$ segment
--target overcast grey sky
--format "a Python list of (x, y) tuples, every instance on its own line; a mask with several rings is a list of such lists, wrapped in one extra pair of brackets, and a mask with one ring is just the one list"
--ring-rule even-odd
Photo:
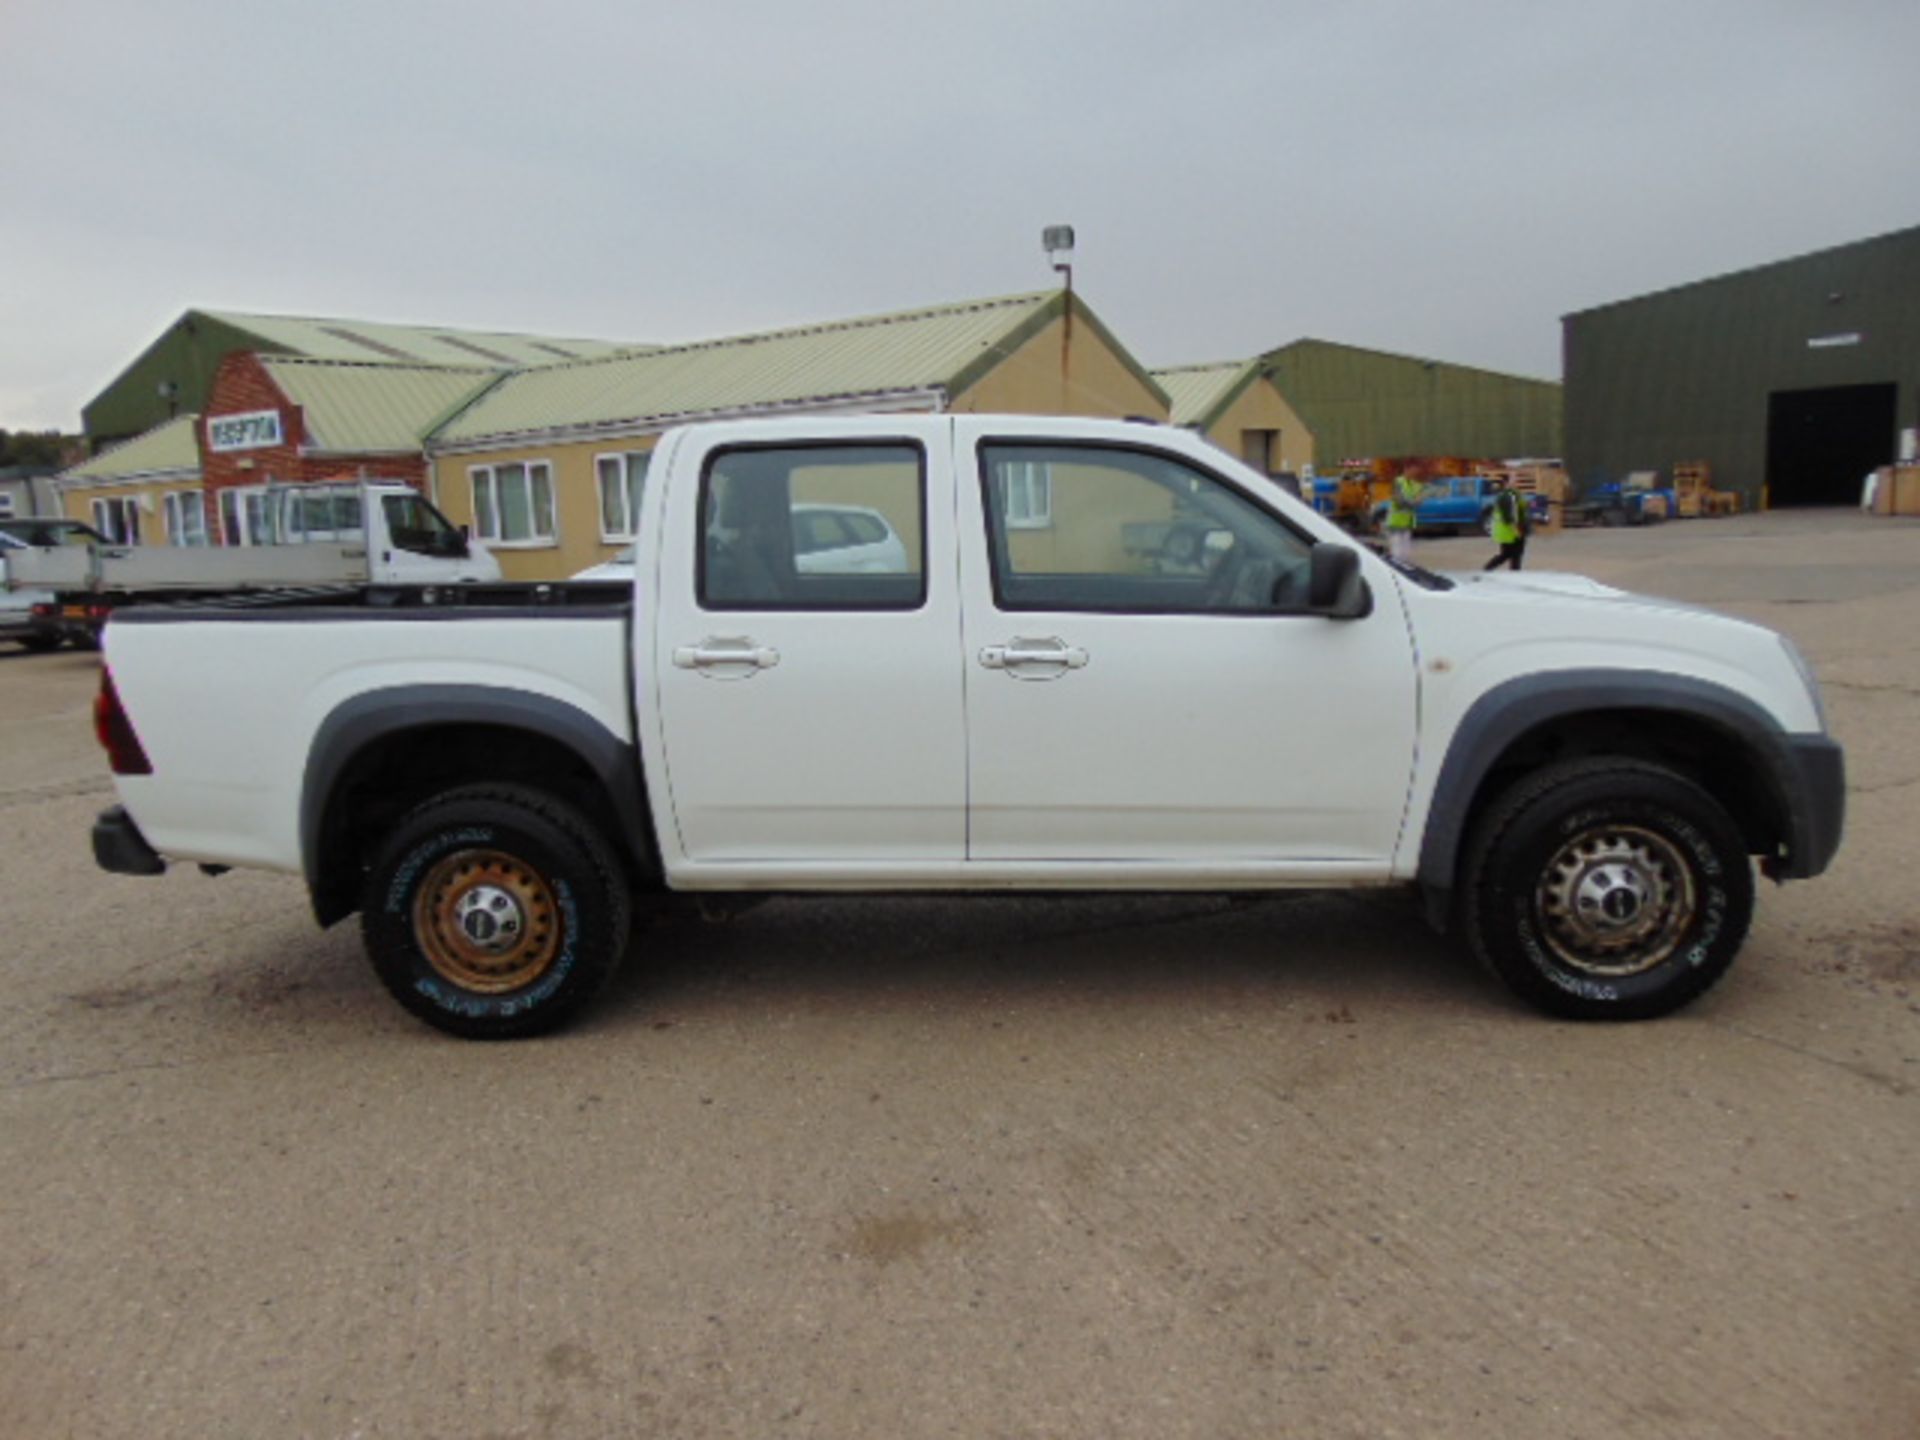
[(1076, 288), (1148, 365), (1241, 357), (1307, 335), (1525, 373), (1559, 375), (1559, 316), (1576, 309), (1920, 223), (1920, 5), (1911, 0), (1384, 0), (886, 4), (852, 0), (712, 0), (682, 5), (382, 0), (0, 0), (6, 84), (0, 143), (0, 427), (77, 427), (79, 408), (183, 310), (196, 306), (669, 342), (1046, 287), (1041, 227), (1077, 226)]

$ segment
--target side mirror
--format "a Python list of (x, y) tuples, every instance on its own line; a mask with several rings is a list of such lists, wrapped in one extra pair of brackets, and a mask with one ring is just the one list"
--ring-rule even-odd
[(1332, 542), (1318, 542), (1311, 549), (1307, 602), (1308, 613), (1339, 619), (1356, 619), (1370, 613), (1372, 606), (1371, 593), (1361, 575), (1358, 552), (1350, 546)]

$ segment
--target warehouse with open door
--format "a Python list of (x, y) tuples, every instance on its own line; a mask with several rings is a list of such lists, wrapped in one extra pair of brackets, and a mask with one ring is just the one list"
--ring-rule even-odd
[(1574, 482), (1585, 487), (1648, 470), (1669, 478), (1677, 466), (1706, 465), (1714, 488), (1740, 492), (1747, 507), (1856, 504), (1866, 473), (1914, 450), (1920, 430), (1920, 226), (1895, 233), (1568, 315), (1563, 319), (1567, 461)]

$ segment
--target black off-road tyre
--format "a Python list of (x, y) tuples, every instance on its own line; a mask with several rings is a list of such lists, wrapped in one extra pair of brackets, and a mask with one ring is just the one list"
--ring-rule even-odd
[(18, 638), (17, 644), (30, 653), (47, 653), (59, 648), (62, 638), (56, 634), (32, 634)]
[(630, 925), (630, 896), (618, 862), (591, 822), (566, 803), (534, 788), (500, 784), (471, 786), (444, 793), (407, 814), (381, 847), (369, 868), (362, 903), (363, 941), (378, 977), (404, 1008), (432, 1026), (466, 1039), (508, 1039), (543, 1033), (564, 1024), (597, 996), (626, 952)]
[(1754, 904), (1753, 869), (1740, 832), (1721, 806), (1701, 786), (1662, 766), (1625, 758), (1591, 758), (1560, 763), (1516, 783), (1481, 819), (1468, 845), (1459, 894), (1461, 930), (1473, 952), (1520, 996), (1547, 1013), (1578, 1019), (1643, 1019), (1667, 1014), (1697, 998), (1724, 974), (1747, 935)]

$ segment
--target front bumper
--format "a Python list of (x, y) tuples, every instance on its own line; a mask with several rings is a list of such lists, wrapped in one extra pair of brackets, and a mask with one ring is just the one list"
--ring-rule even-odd
[(1824, 734), (1785, 736), (1785, 773), (1780, 777), (1787, 791), (1787, 854), (1764, 862), (1763, 869), (1772, 879), (1812, 878), (1825, 871), (1840, 847), (1844, 826), (1846, 788), (1843, 751), (1839, 744)]
[(92, 827), (91, 838), (96, 863), (102, 869), (112, 873), (135, 875), (156, 875), (165, 872), (166, 863), (147, 841), (135, 822), (123, 806), (116, 805), (100, 813)]

